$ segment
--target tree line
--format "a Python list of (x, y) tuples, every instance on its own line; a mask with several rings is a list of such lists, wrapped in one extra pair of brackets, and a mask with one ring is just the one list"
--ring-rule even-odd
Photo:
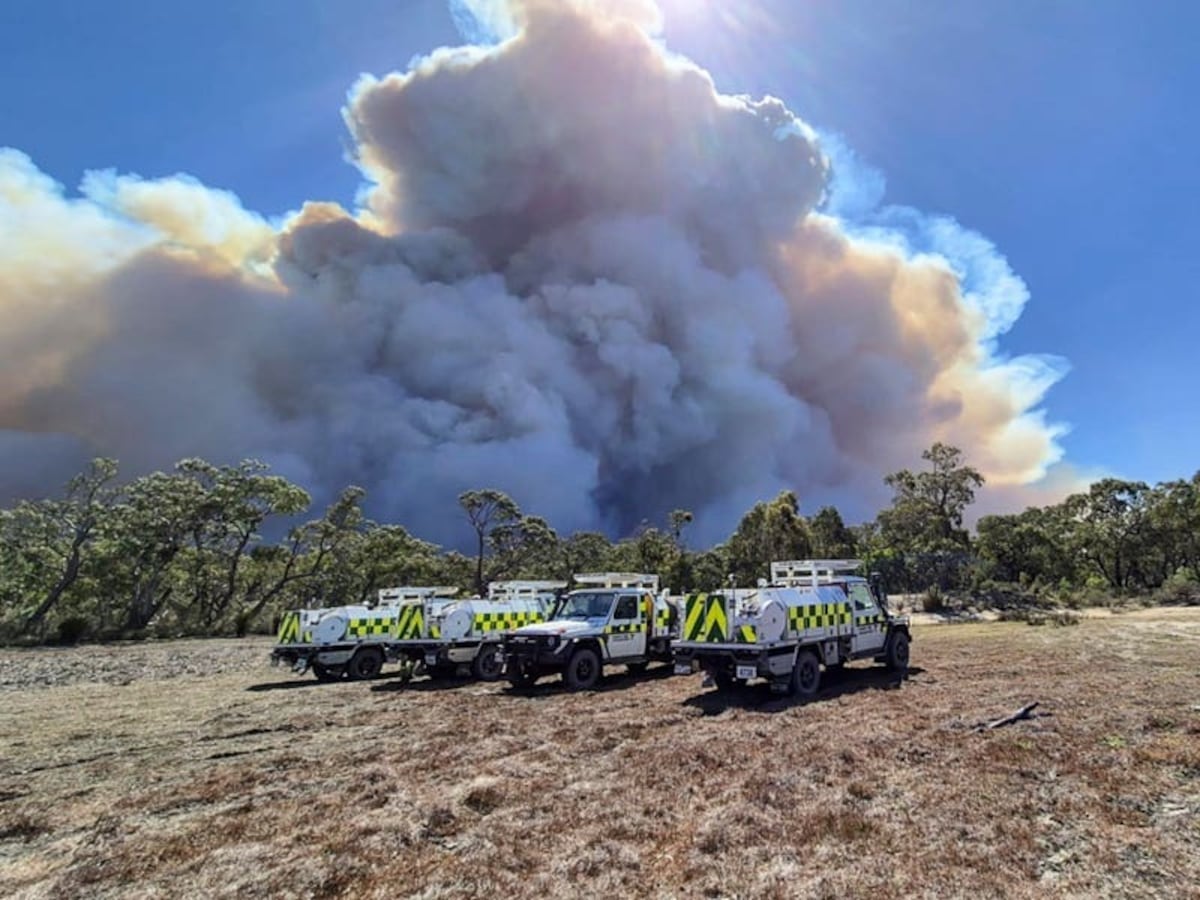
[(923, 454), (924, 468), (887, 475), (894, 499), (873, 521), (850, 527), (832, 505), (803, 516), (796, 493), (787, 490), (748, 509), (727, 541), (706, 549), (689, 549), (686, 536), (694, 514), (681, 508), (615, 542), (597, 531), (560, 536), (545, 519), (523, 512), (512, 498), (495, 489), (468, 490), (458, 501), (475, 537), (471, 554), (449, 551), (411, 535), (402, 525), (373, 522), (363, 514), (364, 490), (349, 486), (318, 516), (310, 519), (310, 494), (255, 460), (221, 467), (196, 458), (180, 461), (170, 473), (157, 472), (122, 483), (114, 460), (98, 459), (68, 483), (61, 497), (27, 501), (0, 511), (0, 641), (31, 641), (237, 634), (269, 629), (283, 609), (366, 603), (384, 586), (437, 583), (477, 594), (492, 580), (515, 578), (560, 579), (585, 570), (654, 572), (675, 592), (717, 588), (732, 578), (744, 586), (766, 576), (772, 559), (860, 557), (895, 592), (1017, 598), (1017, 602), (1153, 593), (1180, 600), (1200, 599), (1200, 476), (1153, 486), (1107, 478), (1056, 505), (981, 518), (972, 536), (963, 519), (984, 480), (957, 448), (937, 443)]

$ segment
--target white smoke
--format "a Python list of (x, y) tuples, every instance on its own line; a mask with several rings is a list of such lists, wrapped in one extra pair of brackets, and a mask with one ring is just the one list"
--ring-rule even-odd
[(997, 341), (1017, 318), (1029, 294), (988, 242), (950, 223), (877, 207), (878, 192), (849, 190), (854, 167), (778, 100), (722, 96), (707, 73), (655, 43), (656, 9), (638, 0), (615, 6), (581, 1), (491, 4), (488, 33), (499, 45), (437, 51), (404, 73), (358, 83), (345, 113), (368, 186), (359, 211), (313, 202), (277, 230), (232, 197), (181, 176), (152, 182), (105, 172), (85, 178), (80, 199), (68, 199), (19, 152), (0, 156), (0, 495), (51, 489), (89, 454), (115, 454), (132, 474), (196, 454), (221, 462), (257, 455), (324, 498), (348, 482), (368, 487), (371, 512), (449, 544), (463, 539), (455, 497), (468, 487), (497, 486), (562, 530), (599, 527), (617, 534), (679, 506), (696, 510), (698, 539), (722, 538), (750, 504), (783, 488), (797, 489), (806, 508), (834, 501), (852, 518), (869, 515), (885, 497), (882, 474), (914, 463), (933, 440), (954, 441), (996, 483), (1020, 485), (1037, 479), (1062, 454), (1038, 404), (1064, 367), (1051, 357), (1002, 358)]

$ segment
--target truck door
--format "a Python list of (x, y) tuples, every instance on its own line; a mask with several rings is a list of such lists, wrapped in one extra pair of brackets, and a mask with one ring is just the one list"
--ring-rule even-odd
[(852, 582), (847, 587), (853, 615), (853, 632), (851, 644), (852, 654), (881, 651), (886, 637), (886, 621), (869, 588), (865, 583)]
[(644, 604), (640, 602), (638, 594), (621, 594), (617, 599), (609, 625), (605, 628), (609, 657), (613, 660), (645, 656), (647, 643), (647, 621), (644, 611)]

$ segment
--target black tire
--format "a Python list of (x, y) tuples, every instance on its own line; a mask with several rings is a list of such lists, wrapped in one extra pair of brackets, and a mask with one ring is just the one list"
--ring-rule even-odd
[(312, 671), (317, 680), (323, 683), (327, 683), (341, 680), (345, 673), (344, 666), (327, 666), (318, 662), (314, 662), (311, 666)]
[(506, 676), (511, 685), (515, 688), (527, 688), (531, 686), (537, 681), (541, 674), (535, 665), (531, 663), (509, 663), (506, 668)]
[(348, 663), (346, 669), (348, 678), (353, 681), (368, 680), (375, 678), (380, 674), (384, 663), (384, 654), (379, 648), (369, 647), (357, 650)]
[(816, 695), (819, 690), (821, 674), (820, 664), (816, 654), (808, 650), (803, 650), (798, 654), (791, 678), (791, 694), (805, 700), (810, 699)]
[(904, 673), (908, 671), (910, 651), (908, 635), (901, 631), (897, 631), (892, 634), (887, 646), (885, 657), (885, 664), (890, 671)]
[(589, 647), (583, 647), (576, 650), (568, 662), (563, 677), (568, 689), (572, 691), (591, 690), (599, 682), (601, 673), (601, 663), (599, 655), (595, 650)]
[(627, 668), (630, 673), (637, 675), (643, 674), (648, 670), (649, 663), (644, 661), (643, 662), (631, 663), (627, 664)]
[(486, 644), (481, 646), (478, 653), (472, 662), (471, 669), (473, 676), (480, 681), (489, 682), (495, 682), (503, 676), (503, 666), (499, 656), (499, 648), (494, 644)]
[(718, 691), (727, 692), (733, 689), (736, 685), (736, 680), (728, 671), (717, 671), (712, 673), (712, 679)]

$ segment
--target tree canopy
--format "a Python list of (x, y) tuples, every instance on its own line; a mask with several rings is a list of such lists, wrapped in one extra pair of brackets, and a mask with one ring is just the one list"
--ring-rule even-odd
[(720, 588), (731, 575), (744, 586), (767, 576), (772, 560), (803, 558), (862, 558), (895, 592), (934, 588), (976, 591), (997, 583), (1031, 591), (1137, 593), (1200, 599), (1200, 474), (1155, 485), (1108, 478), (1054, 505), (980, 518), (975, 536), (966, 529), (967, 514), (983, 479), (957, 448), (937, 443), (922, 454), (925, 467), (886, 475), (894, 499), (871, 521), (848, 526), (833, 505), (806, 516), (794, 491), (753, 504), (724, 543), (692, 550), (685, 539), (697, 516), (681, 507), (615, 541), (598, 531), (559, 535), (545, 518), (522, 511), (515, 499), (495, 487), (465, 491), (458, 499), (474, 538), (471, 557), (422, 541), (399, 524), (374, 522), (363, 515), (364, 491), (350, 485), (314, 518), (308, 493), (253, 459), (225, 467), (194, 458), (181, 460), (170, 472), (154, 472), (122, 483), (115, 460), (97, 459), (66, 485), (60, 497), (23, 501), (0, 511), (0, 640), (232, 633), (268, 628), (283, 609), (369, 603), (383, 586), (442, 583), (482, 594), (489, 581), (510, 578), (564, 579), (585, 570), (654, 572), (674, 592)]

